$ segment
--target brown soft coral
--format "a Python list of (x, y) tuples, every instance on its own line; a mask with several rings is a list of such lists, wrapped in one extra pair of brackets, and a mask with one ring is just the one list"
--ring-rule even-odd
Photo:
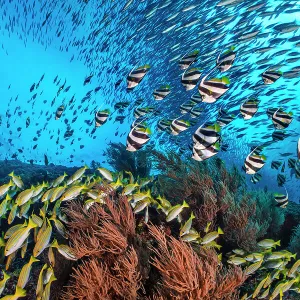
[(107, 191), (107, 197), (105, 199), (105, 205), (94, 204), (88, 211), (78, 202), (70, 203), (66, 212), (70, 219), (68, 224), (69, 228), (69, 236), (72, 248), (77, 257), (81, 259), (81, 264), (74, 270), (71, 281), (64, 294), (64, 299), (72, 300), (73, 299), (99, 300), (106, 299), (137, 299), (137, 293), (141, 286), (140, 265), (137, 253), (132, 244), (133, 244), (135, 233), (135, 219), (126, 197), (115, 195), (112, 191)]
[(152, 251), (157, 255), (153, 259), (152, 263), (159, 271), (161, 275), (161, 280), (162, 288), (159, 292), (167, 297), (170, 296), (174, 299), (200, 299), (204, 300), (221, 299), (237, 299), (237, 288), (242, 285), (246, 278), (239, 267), (233, 267), (229, 269), (222, 268), (219, 262), (217, 254), (214, 250), (199, 248), (197, 252), (189, 245), (172, 237), (167, 238), (163, 232), (157, 226), (150, 226), (149, 229), (151, 234), (157, 242), (157, 248), (152, 247)]

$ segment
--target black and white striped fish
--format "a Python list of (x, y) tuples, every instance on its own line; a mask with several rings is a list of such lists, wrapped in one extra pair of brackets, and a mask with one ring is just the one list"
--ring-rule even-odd
[(205, 149), (200, 149), (193, 147), (193, 151), (192, 158), (197, 161), (203, 161), (219, 153), (220, 149), (220, 145), (217, 141), (217, 143), (211, 145)]
[(171, 130), (171, 134), (173, 135), (177, 135), (182, 132), (186, 130), (190, 127), (190, 125), (189, 121), (174, 119), (176, 120), (173, 120), (170, 126)]
[(198, 128), (195, 132), (193, 136), (194, 148), (199, 150), (203, 150), (209, 147), (214, 144), (220, 140), (221, 126), (220, 128), (219, 124), (215, 123), (216, 124), (204, 124)]
[(182, 75), (181, 82), (184, 87), (185, 87), (186, 91), (192, 90), (196, 86), (201, 74), (200, 70), (197, 68), (193, 68), (186, 70)]
[(129, 133), (127, 138), (126, 147), (127, 145), (126, 149), (127, 151), (134, 152), (142, 148), (150, 139), (150, 135), (151, 133), (149, 128), (142, 129), (142, 128), (137, 129), (139, 128), (134, 127)]
[(271, 166), (272, 169), (274, 169), (278, 170), (282, 163), (283, 162), (277, 161), (272, 161)]
[(202, 97), (199, 93), (198, 90), (196, 93), (192, 95), (190, 100), (196, 103), (197, 103), (197, 104), (202, 102)]
[(286, 113), (288, 112), (285, 112), (280, 109), (279, 109), (273, 114), (272, 119), (273, 124), (276, 129), (283, 129), (287, 128), (292, 121), (293, 119), (292, 114), (293, 116), (292, 112)]
[(190, 112), (190, 113), (191, 118), (196, 118), (200, 116), (203, 111), (203, 108), (197, 107), (193, 107)]
[(27, 117), (26, 122), (26, 128), (28, 128), (30, 124), (30, 117)]
[(266, 114), (267, 112), (268, 117), (271, 119), (273, 115), (277, 110), (279, 108), (268, 108)]
[(272, 70), (268, 70), (266, 71), (262, 74), (262, 77), (265, 85), (273, 84), (276, 81), (282, 76), (282, 72), (280, 71)]
[(207, 76), (205, 76), (201, 81), (198, 87), (199, 92), (202, 97), (202, 102), (209, 103), (213, 103), (225, 93), (229, 88), (226, 84), (230, 84), (229, 78), (225, 76), (220, 79), (218, 78), (213, 78), (209, 80), (206, 80)]
[(222, 54), (219, 55), (216, 62), (217, 68), (222, 72), (224, 72), (230, 69), (232, 66), (236, 56), (236, 53), (232, 51), (236, 48), (232, 47), (230, 49)]
[(288, 161), (288, 167), (290, 168), (294, 168), (296, 163), (296, 159), (292, 158), (289, 158)]
[(150, 65), (146, 64), (147, 65), (141, 66), (131, 71), (127, 77), (127, 91), (130, 91), (134, 89), (142, 80), (149, 70), (150, 69)]
[(192, 52), (183, 56), (179, 62), (179, 65), (182, 70), (184, 70), (188, 68), (193, 62), (195, 62), (197, 57), (199, 53), (199, 50), (196, 50)]
[(246, 158), (244, 164), (246, 174), (248, 174), (252, 175), (258, 172), (264, 165), (266, 161), (266, 157), (263, 155), (259, 155), (252, 153), (255, 151), (252, 151)]
[(166, 119), (162, 119), (157, 123), (157, 127), (159, 131), (165, 131), (165, 129), (171, 125), (171, 120)]
[(273, 141), (281, 141), (288, 137), (288, 134), (284, 133), (286, 132), (281, 130), (280, 131), (276, 130), (272, 133), (272, 137)]
[(136, 119), (144, 116), (154, 111), (154, 108), (152, 107), (143, 107), (139, 108), (140, 107), (134, 109), (134, 116)]
[(225, 111), (222, 109), (219, 110), (219, 115), (217, 119), (217, 123), (222, 127), (227, 125), (234, 120), (235, 116), (236, 115), (230, 114), (226, 111)]
[(286, 190), (286, 195), (284, 194), (275, 193), (274, 195), (274, 199), (277, 203), (277, 205), (275, 206), (282, 208), (286, 208), (286, 207), (288, 203), (288, 194)]
[(240, 106), (240, 111), (244, 119), (247, 120), (251, 119), (257, 111), (258, 110), (258, 106), (260, 101), (255, 99), (251, 99), (246, 101)]
[(158, 89), (154, 90), (153, 95), (156, 101), (157, 100), (163, 100), (166, 96), (170, 94), (171, 90), (171, 89), (170, 85), (165, 85), (163, 86), (162, 86)]
[(277, 182), (279, 186), (283, 186), (283, 185), (286, 181), (286, 177), (282, 174), (278, 174), (277, 177)]
[(61, 107), (60, 105), (56, 111), (55, 118), (56, 120), (60, 119), (61, 116), (65, 108), (64, 105), (61, 105)]
[(257, 183), (262, 179), (262, 175), (258, 173), (257, 173), (253, 175), (252, 175), (251, 179), (250, 179), (252, 183), (256, 184)]
[(107, 108), (106, 110), (104, 110), (96, 112), (95, 117), (95, 127), (99, 127), (103, 125), (107, 120), (109, 116), (110, 112)]
[(180, 105), (180, 110), (181, 114), (184, 114), (189, 113), (196, 104), (196, 103), (190, 100), (188, 101), (187, 102)]

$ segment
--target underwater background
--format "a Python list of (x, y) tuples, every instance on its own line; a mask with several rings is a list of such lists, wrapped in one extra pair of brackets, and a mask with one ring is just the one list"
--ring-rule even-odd
[[(291, 253), (300, 253), (299, 203), (300, 199), (300, 91), (300, 2), (291, 0), (248, 1), (236, 0), (179, 1), (97, 0), (34, 1), (0, 0), (1, 23), (0, 74), (1, 107), (0, 114), (0, 209), (2, 238), (0, 268), (11, 277), (0, 282), (0, 297), (16, 293), (15, 284), (23, 289), (25, 285), (16, 282), (25, 263), (32, 257), (40, 259), (37, 269), (25, 270), (27, 299), (239, 299), (256, 298), (269, 288), (271, 298), (298, 299), (296, 293), (300, 290), (297, 260)], [(169, 248), (190, 254), (185, 260), (201, 259), (218, 270), (218, 259), (224, 263), (224, 270), (212, 280), (220, 285), (205, 295), (199, 284), (192, 293), (187, 282), (176, 290), (162, 273), (171, 261), (157, 260), (156, 241), (166, 258), (169, 250), (163, 248), (164, 235), (171, 237)], [(131, 276), (131, 284), (100, 282), (94, 285), (118, 285), (119, 290), (106, 295), (104, 291), (82, 296), (79, 287), (92, 274), (105, 278), (128, 277), (120, 268), (126, 258), (140, 273)], [(85, 224), (84, 214), (102, 226), (106, 218), (121, 227), (119, 239), (124, 235), (124, 246), (111, 250), (102, 239), (80, 251), (79, 240), (89, 243), (95, 229), (93, 224)], [(45, 269), (66, 265), (64, 273), (47, 276), (38, 294), (36, 285), (43, 263), (48, 264)], [(105, 212), (102, 206), (110, 201), (119, 207), (119, 214), (128, 214), (130, 220), (118, 223), (111, 207)], [(6, 232), (18, 223), (24, 226), (12, 229), (25, 239), (18, 247)], [(221, 295), (222, 285), (226, 280), (237, 283), (229, 292)], [(38, 222), (44, 245), (35, 247), (38, 233), (33, 224)], [(275, 259), (277, 263), (270, 267), (271, 249), (281, 246)], [(50, 249), (56, 249), (63, 256), (53, 264)], [(117, 267), (112, 265), (113, 257), (125, 252)], [(23, 246), (27, 244), (21, 258), (10, 257)], [(105, 234), (115, 235), (117, 229), (109, 227)], [(279, 272), (272, 275), (273, 285), (267, 285), (271, 271)], [(104, 249), (92, 251), (99, 243), (105, 245)], [(166, 294), (156, 286), (156, 282), (161, 282)], [(220, 237), (221, 243), (205, 245)], [(105, 270), (115, 270), (105, 275), (96, 273)], [(96, 258), (110, 257), (105, 264)], [(58, 286), (50, 293), (52, 280)], [(121, 289), (136, 292), (122, 295)], [(210, 242), (202, 242), (209, 233)], [(198, 253), (202, 247), (210, 253)], [(255, 251), (251, 259), (243, 259)], [(150, 249), (143, 258), (143, 249)], [(124, 231), (125, 222), (131, 229)], [(202, 277), (195, 270), (195, 278)], [(262, 240), (270, 243), (257, 245)], [(260, 290), (252, 291), (261, 283)], [(217, 138), (209, 143), (211, 135)], [(71, 267), (77, 268), (75, 276)]]

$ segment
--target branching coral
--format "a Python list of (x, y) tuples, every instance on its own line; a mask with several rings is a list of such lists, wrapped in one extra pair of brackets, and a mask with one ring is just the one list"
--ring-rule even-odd
[(266, 191), (250, 193), (246, 191), (245, 180), (238, 170), (234, 167), (231, 171), (227, 171), (223, 162), (218, 158), (214, 158), (200, 163), (193, 160), (182, 161), (179, 155), (173, 152), (167, 153), (154, 152), (153, 166), (160, 174), (157, 189), (169, 199), (173, 199), (173, 202), (178, 203), (184, 199), (189, 203), (190, 207), (194, 212), (196, 216), (194, 223), (195, 228), (199, 231), (203, 230), (209, 221), (214, 227), (221, 226), (225, 233), (223, 237), (225, 241), (225, 246), (228, 251), (237, 247), (241, 247), (248, 251), (253, 250), (259, 239), (267, 235), (276, 238), (284, 221), (284, 213), (274, 205), (274, 200), (271, 193), (267, 193)]
[(69, 226), (69, 234), (72, 247), (75, 254), (81, 259), (88, 258), (88, 261), (84, 261), (73, 273), (71, 283), (65, 293), (64, 299), (85, 299), (89, 300), (106, 299), (117, 299), (116, 297), (123, 299), (136, 299), (140, 284), (141, 277), (139, 271), (139, 263), (138, 256), (132, 244), (135, 233), (135, 221), (132, 210), (129, 205), (126, 197), (115, 195), (111, 190), (109, 194), (105, 199), (105, 205), (95, 204), (87, 210), (78, 202), (70, 203), (66, 211), (70, 219)]
[(237, 288), (244, 282), (246, 278), (243, 274), (241, 269), (237, 267), (232, 268), (227, 270), (220, 265), (216, 252), (212, 250), (200, 248), (197, 253), (193, 250), (191, 246), (172, 237), (167, 238), (163, 232), (155, 226), (149, 226), (151, 236), (157, 241), (157, 247), (151, 247), (152, 251), (157, 255), (153, 258), (152, 264), (160, 271), (161, 276), (162, 288), (160, 292), (163, 295), (172, 297), (172, 299), (201, 299), (205, 300), (212, 299), (237, 299)]
[(107, 149), (104, 154), (107, 158), (107, 162), (111, 165), (114, 170), (119, 171), (124, 171), (122, 170), (130, 171), (135, 177), (139, 176), (142, 177), (146, 177), (149, 175), (151, 167), (151, 161), (149, 158), (149, 151), (145, 150), (141, 150), (137, 152), (132, 153), (126, 150), (126, 146), (121, 143), (110, 143)]

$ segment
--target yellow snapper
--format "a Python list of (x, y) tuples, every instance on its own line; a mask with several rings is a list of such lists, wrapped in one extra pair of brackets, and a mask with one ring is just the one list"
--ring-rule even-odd
[(27, 189), (19, 193), (16, 199), (16, 203), (20, 206), (24, 204), (25, 203), (30, 200), (33, 195), (34, 191), (34, 187), (29, 188), (31, 189)]
[(85, 166), (81, 168), (74, 173), (67, 181), (67, 185), (69, 185), (76, 181), (77, 180), (82, 177), (85, 172), (89, 167), (87, 166)]
[(58, 244), (57, 240), (55, 239), (50, 246), (56, 248), (60, 254), (64, 256), (66, 259), (71, 260), (77, 260), (77, 259), (72, 251), (72, 250), (69, 246), (62, 244)]
[(203, 238), (201, 244), (204, 245), (209, 243), (213, 241), (217, 238), (218, 238), (220, 234), (224, 234), (221, 228), (217, 228), (219, 229), (216, 231), (211, 232), (206, 234)]
[(300, 266), (300, 259), (298, 259), (293, 265), (288, 272), (287, 276), (289, 277), (293, 277), (296, 275), (294, 275), (296, 271), (297, 271)]
[(25, 297), (26, 295), (26, 290), (23, 289), (16, 286), (16, 290), (14, 295), (10, 295), (4, 296), (4, 297), (0, 299), (3, 300), (16, 300), (21, 297)]
[(53, 202), (60, 198), (62, 194), (63, 194), (66, 189), (66, 186), (61, 186), (63, 187), (59, 187), (55, 188), (55, 189), (51, 195), (50, 200), (49, 198), (50, 202)]
[(5, 287), (7, 280), (11, 278), (10, 277), (4, 270), (3, 273), (3, 278), (0, 282), (0, 297)]
[(123, 190), (123, 195), (128, 195), (132, 193), (139, 185), (138, 183), (135, 183), (131, 184), (127, 184)]
[(108, 170), (104, 168), (99, 168), (97, 169), (103, 177), (107, 180), (111, 182), (113, 181), (113, 177), (112, 173)]
[(52, 216), (49, 220), (53, 221), (55, 226), (57, 230), (63, 237), (67, 239), (68, 238), (66, 233), (67, 231), (65, 227), (62, 222), (58, 219), (57, 218), (56, 216)]
[(32, 256), (31, 255), (29, 262), (22, 267), (18, 280), (17, 285), (18, 287), (23, 288), (25, 287), (29, 279), (30, 274), (32, 265), (35, 261), (36, 262), (40, 261)]
[(9, 201), (13, 200), (12, 199), (9, 194), (7, 194), (4, 200), (1, 202), (0, 207), (0, 218), (5, 214), (6, 214), (8, 207)]
[(14, 203), (9, 214), (8, 219), (8, 224), (11, 224), (14, 220), (17, 213), (18, 208), (18, 204)]
[(69, 176), (64, 172), (65, 173), (61, 176), (60, 176), (53, 181), (52, 187), (54, 188), (58, 186), (64, 181), (65, 177)]
[(276, 243), (274, 240), (270, 239), (265, 239), (263, 240), (259, 242), (258, 241), (258, 246), (264, 248), (268, 249), (269, 248), (273, 248), (274, 246), (274, 249), (277, 245), (280, 246), (280, 241), (279, 239)]
[(166, 221), (169, 222), (173, 220), (178, 217), (178, 215), (182, 212), (184, 208), (188, 208), (189, 206), (186, 202), (185, 200), (184, 200), (182, 205), (179, 204), (170, 208), (167, 212), (167, 214)]
[(180, 236), (181, 236), (185, 234), (189, 233), (190, 230), (192, 225), (192, 221), (195, 217), (193, 213), (194, 212), (192, 212), (190, 217), (181, 228), (180, 231)]
[(24, 242), (27, 238), (29, 236), (30, 230), (38, 226), (34, 223), (30, 217), (29, 220), (29, 221), (27, 226), (22, 228), (18, 230), (14, 233), (12, 235), (8, 240), (6, 244), (4, 252), (5, 254), (5, 256), (7, 256), (14, 252), (20, 248), (21, 248)]
[(37, 186), (37, 187), (34, 188), (33, 195), (32, 197), (36, 197), (36, 196), (40, 195), (40, 194), (43, 190), (45, 187), (49, 187), (49, 184), (44, 182), (42, 184)]
[(136, 213), (140, 212), (145, 209), (145, 208), (151, 204), (151, 198), (147, 198), (145, 199), (144, 199), (138, 202), (134, 205), (134, 212)]
[(263, 287), (264, 283), (265, 283), (269, 276), (269, 273), (265, 278), (261, 280), (261, 281), (257, 286), (254, 291), (252, 297), (253, 298), (257, 297), (257, 296), (260, 292)]
[(37, 298), (41, 298), (43, 293), (43, 288), (44, 284), (43, 283), (44, 279), (44, 275), (48, 265), (46, 264), (45, 263), (41, 270), (39, 274), (36, 290), (36, 294)]
[(75, 198), (80, 195), (80, 193), (87, 187), (84, 185), (82, 186), (73, 186), (66, 190), (62, 196), (61, 196), (60, 200), (63, 201), (71, 200)]
[(230, 257), (227, 262), (231, 264), (238, 265), (240, 265), (246, 263), (247, 261), (243, 258), (235, 256), (231, 257)]
[(14, 184), (12, 180), (10, 180), (9, 183), (5, 184), (1, 186), (0, 187), (0, 197), (1, 197), (7, 193), (9, 191), (10, 187), (14, 186)]
[(57, 278), (53, 275), (55, 274), (52, 274), (48, 283), (47, 283), (43, 292), (42, 299), (45, 300), (49, 300), (50, 298), (50, 293), (51, 285), (53, 281), (57, 280)]
[(46, 228), (45, 230), (43, 227), (39, 230), (42, 231), (41, 234), (38, 235), (38, 237), (37, 241), (33, 250), (33, 256), (36, 257), (42, 253), (43, 251), (49, 244), (52, 233), (52, 227), (50, 221), (46, 218), (45, 224), (46, 223), (47, 223)]
[(14, 183), (18, 188), (22, 189), (24, 188), (24, 184), (21, 178), (21, 177), (15, 175), (14, 172), (12, 172), (9, 174), (7, 175), (10, 176), (12, 179)]

